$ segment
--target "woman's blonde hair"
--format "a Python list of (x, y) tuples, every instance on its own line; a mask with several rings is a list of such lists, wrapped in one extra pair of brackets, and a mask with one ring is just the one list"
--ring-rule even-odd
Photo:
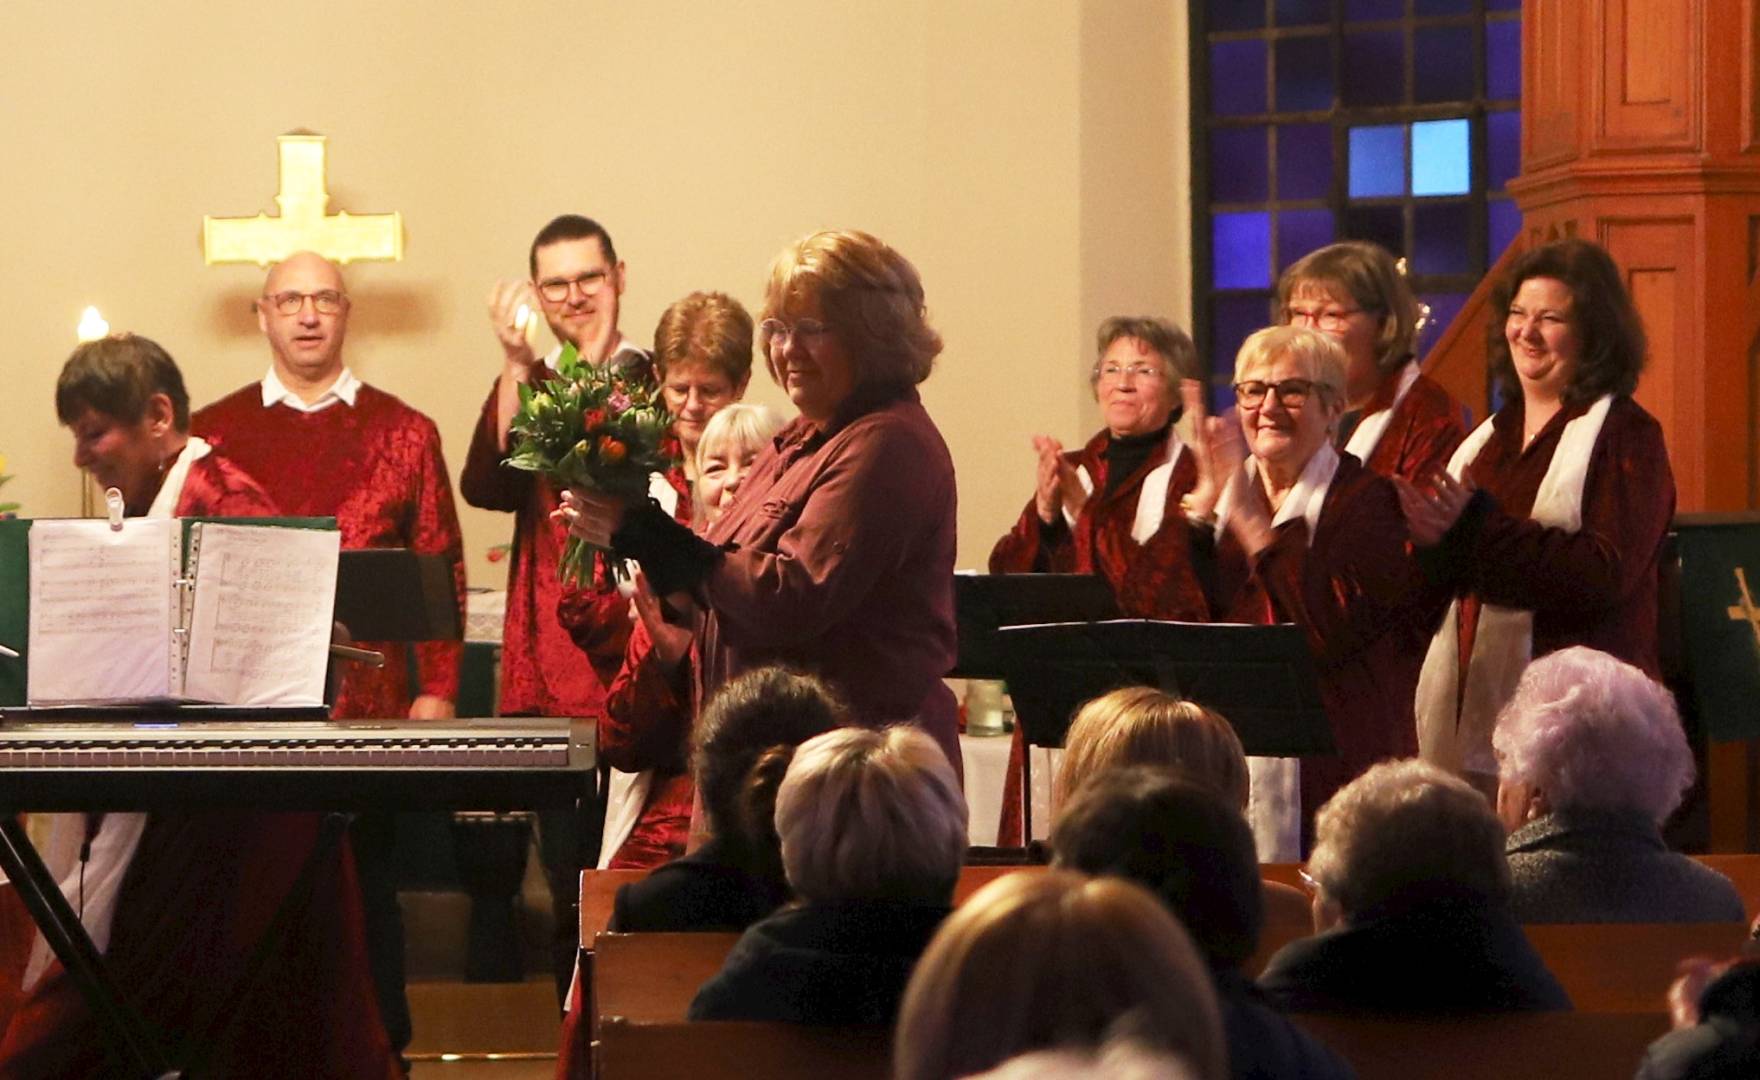
[[(923, 288), (917, 269), (903, 255), (870, 234), (856, 230), (828, 230), (811, 234), (786, 247), (772, 263), (765, 288), (761, 319), (783, 319), (811, 298), (817, 298), (827, 325), (836, 332), (856, 363), (858, 385), (906, 388), (926, 380), (944, 344), (928, 321)], [(760, 333), (759, 346), (764, 350), (769, 371), (780, 385), (784, 380), (769, 349), (769, 335)]]
[(1248, 372), (1271, 363), (1281, 356), (1292, 356), (1303, 364), (1312, 380), (1335, 405), (1341, 403), (1346, 374), (1346, 358), (1341, 345), (1333, 338), (1311, 328), (1292, 326), (1273, 326), (1254, 332), (1244, 341), (1237, 354), (1234, 376), (1236, 382), (1244, 381)]
[(900, 725), (883, 729), (845, 728), (819, 735), (798, 747), (777, 795), (775, 817), (786, 877), (797, 895), (811, 903), (865, 899), (949, 904), (968, 845), (967, 808), (957, 775), (934, 740), (915, 727)]
[(1063, 759), (1054, 783), (1054, 805), (1060, 807), (1082, 786), (1101, 772), (1133, 765), (1166, 769), (1217, 792), (1233, 806), (1246, 807), (1248, 796), (1248, 776), (1244, 752), (1237, 735), (1223, 717), (1206, 707), (1145, 685), (1116, 689), (1081, 706), (1066, 735)]
[(941, 1080), (988, 1070), (1020, 1053), (1047, 1047), (1100, 1045), (1123, 1022), (1133, 1033), (1183, 1057), (1201, 1078), (1226, 1077), (1226, 1052), (1211, 976), (1185, 931), (1159, 901), (1139, 885), (1117, 878), (1090, 878), (1072, 871), (1053, 869), (1041, 872), (1007, 874), (979, 890), (945, 922), (916, 966), (903, 1000), (894, 1042), (894, 1077), (898, 1080)]
[(730, 447), (742, 453), (759, 450), (782, 426), (783, 422), (775, 411), (761, 404), (737, 402), (725, 406), (718, 410), (705, 425), (696, 447), (696, 464), (700, 473), (703, 464), (711, 454)]

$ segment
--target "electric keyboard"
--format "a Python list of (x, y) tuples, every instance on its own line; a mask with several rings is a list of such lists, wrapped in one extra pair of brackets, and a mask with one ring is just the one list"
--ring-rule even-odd
[(97, 811), (221, 807), (303, 810), (348, 809), (523, 809), (570, 805), (591, 790), (594, 725), (544, 718), (413, 722), (409, 721), (167, 720), (161, 715), (136, 715), (131, 722), (58, 720), (43, 718), (0, 720), (0, 811)]

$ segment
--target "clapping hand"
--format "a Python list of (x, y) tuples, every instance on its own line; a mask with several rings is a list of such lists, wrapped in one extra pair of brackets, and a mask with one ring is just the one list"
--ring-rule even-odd
[[(632, 606), (653, 643), (654, 653), (667, 668), (674, 668), (688, 653), (693, 635), (689, 627), (668, 622), (660, 599), (642, 573), (638, 572), (635, 579), (635, 591), (632, 598)], [(680, 593), (668, 598), (668, 602), (676, 614), (687, 615), (694, 614), (694, 605), (685, 594)]]
[(1430, 488), (1421, 488), (1400, 477), (1393, 478), (1413, 544), (1419, 547), (1435, 547), (1459, 519), (1475, 490), (1470, 479), (1458, 480), (1445, 471), (1440, 471), (1432, 478)]
[(1075, 469), (1063, 456), (1063, 447), (1059, 441), (1049, 436), (1034, 436), (1033, 445), (1038, 457), (1037, 481), (1035, 499), (1037, 512), (1042, 522), (1048, 525), (1054, 523), (1059, 513), (1066, 511), (1072, 517), (1080, 514), (1088, 496)]
[[(495, 283), (488, 296), (488, 315), (511, 371), (519, 381), (527, 381), (536, 358), (531, 345), (531, 324), (541, 317), (538, 302), (529, 283), (502, 280)], [(522, 306), (526, 309), (526, 320), (520, 321), (519, 311)]]

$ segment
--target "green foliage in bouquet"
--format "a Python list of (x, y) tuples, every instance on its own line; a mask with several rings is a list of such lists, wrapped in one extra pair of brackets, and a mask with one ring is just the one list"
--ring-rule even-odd
[[(510, 466), (544, 475), (558, 490), (576, 487), (634, 499), (646, 497), (651, 473), (665, 472), (679, 454), (671, 432), (672, 419), (656, 386), (629, 378), (622, 370), (586, 364), (572, 344), (564, 346), (557, 365), (558, 376), (537, 386), (520, 385), (520, 408), (510, 423)], [(591, 573), (590, 545), (571, 535), (558, 567), (564, 581), (577, 582)], [(613, 575), (623, 575), (621, 562), (611, 560)]]

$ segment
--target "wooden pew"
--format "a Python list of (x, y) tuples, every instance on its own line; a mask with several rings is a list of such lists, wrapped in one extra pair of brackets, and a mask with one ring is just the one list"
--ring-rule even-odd
[(700, 986), (720, 970), (727, 953), (740, 935), (729, 933), (660, 933), (626, 934), (600, 933), (594, 941), (593, 987), (596, 1021), (617, 1016), (636, 1024), (682, 1021), (689, 1003)]
[(1669, 1023), (1664, 1013), (1620, 1014), (1569, 1012), (1410, 1018), (1395, 1018), (1334, 1014), (1297, 1015), (1293, 1020), (1352, 1064), (1360, 1080), (1512, 1080), (1523, 1077), (1545, 1077), (1549, 1080), (1602, 1080), (1632, 1076), (1649, 1043), (1666, 1032)]
[(1746, 918), (1752, 923), (1760, 914), (1760, 854), (1707, 854), (1694, 856), (1696, 861), (1727, 876), (1731, 880), (1742, 897)]
[(1666, 990), (1676, 976), (1679, 962), (1695, 956), (1728, 957), (1738, 951), (1747, 934), (1746, 925), (1738, 923), (1712, 924), (1534, 924), (1523, 927), (1531, 943), (1581, 1012), (1639, 1014), (1666, 1010)]
[(586, 869), (581, 876), (581, 892), (579, 908), (579, 941), (587, 948), (597, 935), (607, 929), (613, 910), (616, 891), (623, 885), (644, 879), (649, 871), (642, 869)]
[(747, 1080), (752, 1077), (853, 1080), (887, 1080), (890, 1074), (891, 1034), (882, 1028), (817, 1028), (776, 1023), (720, 1022), (642, 1024), (612, 1018), (601, 1029), (598, 1063), (600, 1080)]

